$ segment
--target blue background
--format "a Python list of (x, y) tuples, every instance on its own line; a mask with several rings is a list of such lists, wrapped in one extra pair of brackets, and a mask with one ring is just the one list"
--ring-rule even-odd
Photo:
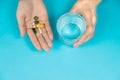
[[(34, 48), (29, 39), (27, 35), (23, 38), (20, 38), (20, 35), (16, 18), (16, 12), (18, 1), (19, 0), (0, 0), (0, 80), (120, 80), (120, 0), (103, 0), (103, 1), (99, 6), (97, 10), (97, 14), (98, 22), (96, 26), (96, 29), (94, 38), (90, 40), (90, 41), (83, 45), (78, 48), (72, 48), (62, 44), (58, 40), (56, 34), (53, 43), (54, 44), (49, 54), (43, 51), (38, 51)], [(48, 10), (50, 22), (55, 35), (56, 33), (56, 22), (59, 17), (65, 13), (69, 11), (76, 1), (77, 0), (44, 0)]]

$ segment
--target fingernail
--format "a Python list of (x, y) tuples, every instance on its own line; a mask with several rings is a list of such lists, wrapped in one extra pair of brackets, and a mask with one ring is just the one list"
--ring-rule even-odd
[(23, 39), (24, 36), (25, 35), (21, 33), (20, 35)]
[(48, 52), (50, 52), (50, 49), (47, 49), (49, 50), (45, 50)]
[(77, 46), (79, 45), (74, 45), (75, 48), (79, 47)]
[(53, 37), (51, 37), (51, 40), (53, 40)]
[(21, 32), (20, 36), (23, 37), (22, 33)]
[(38, 45), (37, 44), (36, 48), (39, 52), (41, 49), (42, 48)]
[(51, 48), (52, 46), (52, 42), (49, 47)]
[(40, 51), (41, 49), (42, 48), (38, 47), (37, 50)]
[(51, 40), (53, 40), (53, 36), (50, 36)]
[(22, 38), (25, 36), (21, 35), (21, 39)]

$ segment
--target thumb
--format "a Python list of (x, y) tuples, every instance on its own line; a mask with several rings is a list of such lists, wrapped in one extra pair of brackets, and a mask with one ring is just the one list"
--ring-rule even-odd
[(25, 37), (24, 36), (26, 32), (26, 31), (25, 18), (25, 16), (17, 16), (18, 23), (21, 35), (21, 37)]
[(73, 13), (77, 12), (77, 8), (74, 6), (74, 7), (69, 11)]

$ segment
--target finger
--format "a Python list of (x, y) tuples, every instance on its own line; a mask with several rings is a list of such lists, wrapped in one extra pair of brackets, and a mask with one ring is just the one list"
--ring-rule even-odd
[(91, 14), (87, 12), (83, 14), (84, 17), (86, 21), (87, 27), (87, 29), (83, 36), (79, 39), (79, 41), (74, 44), (74, 47), (77, 47), (85, 42), (86, 39), (88, 39), (88, 35), (91, 35), (93, 32), (93, 27), (91, 19)]
[(41, 47), (34, 33), (32, 29), (27, 29), (27, 32), (30, 39), (33, 44), (36, 48), (37, 50), (41, 50)]
[(75, 6), (69, 11), (72, 12), (77, 12), (77, 8)]
[(92, 10), (92, 21), (94, 28), (96, 24), (97, 19), (96, 21), (96, 14), (95, 10)]
[(25, 16), (17, 16), (18, 23), (21, 35), (22, 38), (25, 34), (26, 32), (26, 31), (25, 18)]
[(92, 38), (93, 38), (93, 34), (88, 35), (85, 39), (84, 38), (83, 44), (87, 42)]
[(75, 13), (80, 13), (81, 11), (79, 3), (77, 2), (72, 8), (70, 11), (70, 12)]
[(48, 21), (47, 20), (45, 26), (46, 24), (46, 29), (50, 39), (53, 40), (53, 33), (51, 29), (51, 27)]
[(40, 44), (41, 44), (41, 46), (45, 51), (49, 52), (50, 49), (49, 48), (46, 42), (40, 32), (37, 30), (37, 34), (36, 35), (38, 39)]
[[(88, 29), (87, 30), (84, 34), (80, 39), (80, 40), (75, 43), (74, 46), (75, 47), (77, 47), (83, 44), (89, 40), (89, 39), (93, 37), (93, 33), (92, 30), (93, 32), (92, 27), (91, 27)], [(90, 28), (91, 28), (91, 29), (90, 30)]]
[(92, 19), (93, 25), (94, 28), (96, 24), (96, 15), (93, 15)]
[(93, 26), (92, 21), (92, 13), (90, 11), (86, 11), (86, 12), (81, 13), (85, 19), (86, 21), (87, 27), (92, 26)]
[(51, 48), (52, 46), (52, 42), (47, 33), (45, 28), (42, 29), (43, 34), (43, 38), (44, 37), (46, 41), (48, 46)]
[(83, 41), (83, 42), (78, 41), (80, 42), (78, 43), (77, 44), (76, 42), (75, 47), (77, 47), (89, 41), (92, 37), (89, 35), (85, 37)]

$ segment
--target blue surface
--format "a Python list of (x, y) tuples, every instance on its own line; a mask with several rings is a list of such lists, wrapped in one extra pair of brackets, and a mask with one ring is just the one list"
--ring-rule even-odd
[(98, 20), (97, 27), (96, 25), (95, 37), (87, 43), (82, 46), (78, 48), (72, 48), (62, 44), (57, 39), (55, 27), (57, 19), (63, 14), (69, 11), (72, 6), (75, 2), (74, 0), (45, 0), (49, 14), (49, 18), (53, 29), (54, 29), (55, 39), (53, 42), (54, 45), (49, 54), (43, 51), (38, 52), (32, 45), (27, 35), (22, 39), (20, 36), (19, 30), (17, 25), (18, 25), (15, 17), (16, 13), (17, 5), (17, 0), (0, 0), (0, 80), (120, 80), (120, 0), (104, 0), (98, 8), (97, 12)]

